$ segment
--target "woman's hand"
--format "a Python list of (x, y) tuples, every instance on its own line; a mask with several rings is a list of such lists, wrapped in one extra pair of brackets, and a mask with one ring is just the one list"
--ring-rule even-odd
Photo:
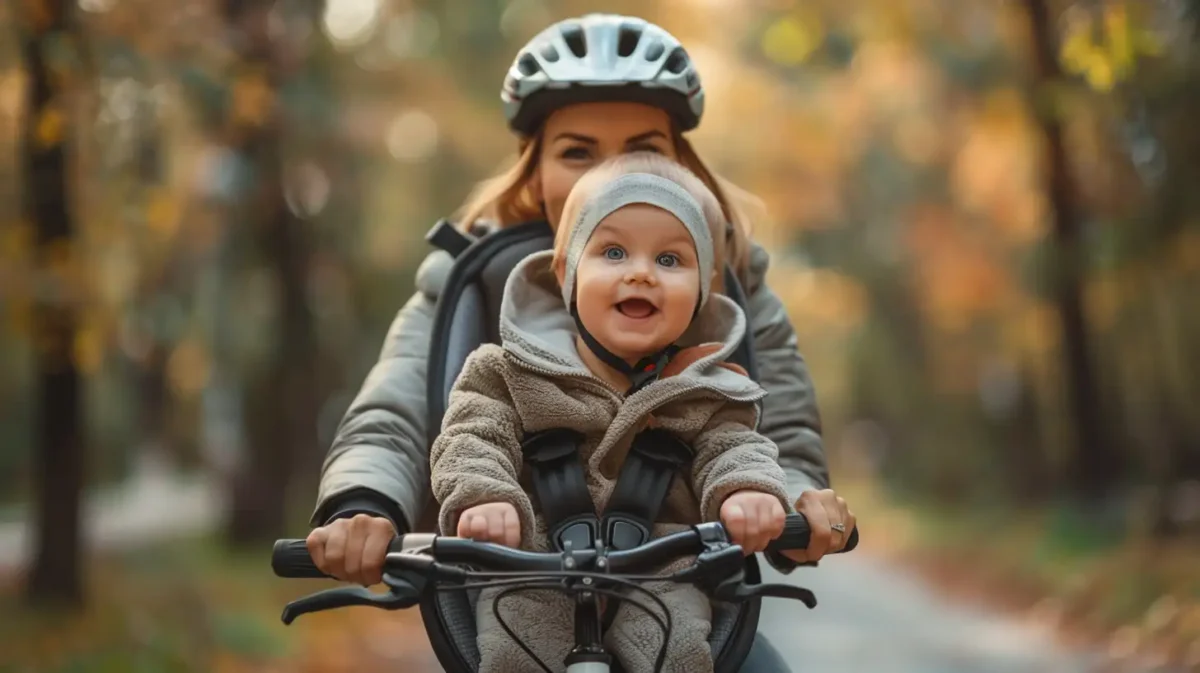
[[(816, 562), (828, 553), (840, 551), (844, 548), (851, 532), (856, 527), (856, 518), (848, 508), (846, 501), (830, 489), (815, 491), (805, 491), (795, 505), (796, 510), (807, 518), (811, 532), (810, 542), (807, 550), (793, 550), (780, 552), (786, 557), (798, 563)], [(841, 524), (841, 530), (833, 528), (837, 524)]]
[(364, 514), (358, 514), (350, 518), (341, 518), (312, 531), (306, 539), (307, 548), (317, 568), (326, 574), (343, 581), (369, 586), (382, 582), (382, 572), (389, 545), (396, 535), (397, 531), (388, 519)]
[(515, 548), (519, 546), (521, 537), (519, 516), (515, 507), (506, 501), (475, 506), (464, 510), (459, 519), (457, 530), (457, 536), (480, 541), (487, 541)]
[(765, 550), (768, 543), (782, 534), (785, 520), (785, 510), (777, 497), (757, 491), (744, 490), (733, 493), (723, 501), (720, 511), (720, 517), (734, 543), (739, 545), (747, 555)]

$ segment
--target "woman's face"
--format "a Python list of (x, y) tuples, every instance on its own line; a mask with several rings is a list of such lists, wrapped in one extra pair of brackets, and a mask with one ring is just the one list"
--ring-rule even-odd
[(592, 167), (615, 155), (637, 151), (657, 152), (678, 161), (672, 137), (672, 129), (669, 115), (661, 109), (645, 104), (626, 102), (577, 103), (560, 109), (548, 116), (543, 128), (543, 138), (537, 167), (530, 184), (536, 198), (544, 204), (550, 225), (556, 229), (568, 194), (579, 178)]

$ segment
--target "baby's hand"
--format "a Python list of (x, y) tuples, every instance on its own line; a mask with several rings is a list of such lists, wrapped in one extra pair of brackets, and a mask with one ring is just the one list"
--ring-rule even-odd
[(747, 555), (765, 550), (768, 543), (781, 535), (784, 529), (785, 511), (777, 497), (765, 493), (747, 490), (732, 493), (722, 504), (720, 511), (721, 521), (726, 527), (734, 543), (740, 545)]
[(519, 516), (514, 506), (506, 502), (481, 504), (467, 509), (460, 515), (456, 535), (478, 541), (488, 541), (515, 548), (519, 545), (521, 537)]

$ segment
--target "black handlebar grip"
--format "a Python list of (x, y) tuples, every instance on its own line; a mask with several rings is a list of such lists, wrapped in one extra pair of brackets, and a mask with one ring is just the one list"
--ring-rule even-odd
[(811, 531), (807, 520), (802, 514), (793, 514), (786, 517), (783, 532), (780, 536), (768, 544), (767, 550), (773, 552), (804, 549), (808, 547)]
[(852, 551), (857, 547), (859, 540), (859, 533), (857, 526), (851, 530), (849, 537), (844, 548), (839, 553), (844, 553)]
[[(806, 549), (810, 541), (811, 531), (807, 519), (801, 514), (794, 514), (786, 516), (783, 534), (768, 544), (767, 551), (774, 552)], [(851, 551), (858, 545), (859, 535), (857, 527), (852, 530), (845, 546), (839, 553), (843, 553)]]
[(282, 539), (276, 541), (272, 553), (272, 568), (276, 576), (284, 578), (325, 578), (329, 576), (319, 570), (315, 565), (307, 548), (305, 539)]
[[(305, 539), (282, 539), (275, 542), (272, 555), (272, 567), (277, 577), (285, 578), (333, 578), (317, 569), (307, 548)], [(389, 553), (403, 551), (403, 536), (396, 536), (391, 541), (388, 548)]]

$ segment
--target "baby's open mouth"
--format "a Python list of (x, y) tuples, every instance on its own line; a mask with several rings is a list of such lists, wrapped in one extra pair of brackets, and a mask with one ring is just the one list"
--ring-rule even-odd
[(616, 306), (617, 310), (624, 316), (636, 319), (643, 319), (651, 316), (659, 310), (648, 300), (637, 298), (620, 301)]

